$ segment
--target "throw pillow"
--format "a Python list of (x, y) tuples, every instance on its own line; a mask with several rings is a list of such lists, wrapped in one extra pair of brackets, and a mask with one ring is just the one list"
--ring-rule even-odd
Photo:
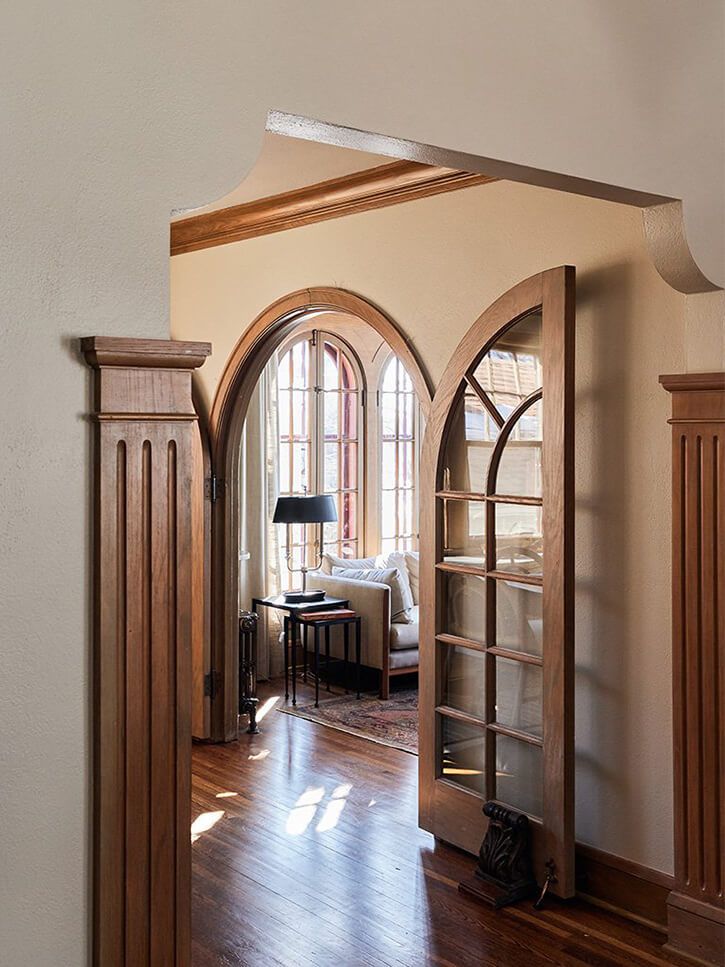
[(399, 572), (404, 590), (404, 606), (406, 611), (412, 609), (416, 604), (409, 579), (406, 552), (396, 551), (383, 555), (379, 555), (376, 561), (376, 567), (391, 568), (396, 568)]
[(333, 576), (354, 580), (368, 581), (387, 585), (391, 590), (391, 621), (396, 623), (409, 624), (412, 620), (409, 610), (405, 608), (405, 588), (397, 568), (375, 568), (359, 569), (339, 567), (333, 567), (332, 572)]
[(371, 557), (359, 559), (340, 558), (329, 553), (323, 553), (322, 562), (320, 569), (323, 573), (330, 575), (333, 573), (333, 568), (338, 567), (358, 570), (376, 568), (376, 557)]

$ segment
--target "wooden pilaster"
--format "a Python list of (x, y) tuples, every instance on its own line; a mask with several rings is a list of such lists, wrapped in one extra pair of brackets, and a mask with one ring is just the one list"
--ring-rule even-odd
[(208, 344), (92, 337), (82, 340), (82, 350), (94, 373), (94, 507), (95, 539), (94, 638), (94, 963), (99, 967), (188, 967), (190, 960), (190, 757), (192, 534), (193, 437), (196, 418), (191, 395), (191, 374), (211, 352)]
[(662, 384), (672, 395), (673, 483), (673, 665), (675, 864), (675, 886), (668, 899), (668, 944), (672, 949), (707, 963), (722, 965), (725, 954), (725, 913), (724, 904), (725, 866), (725, 736), (725, 373), (713, 374), (689, 374), (661, 377)]

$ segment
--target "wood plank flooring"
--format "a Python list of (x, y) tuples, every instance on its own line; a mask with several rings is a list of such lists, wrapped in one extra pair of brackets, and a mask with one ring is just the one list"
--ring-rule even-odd
[(417, 757), (275, 711), (284, 689), (273, 683), (260, 689), (261, 704), (268, 703), (258, 734), (224, 746), (195, 746), (193, 757), (193, 966), (292, 967), (532, 967), (536, 965), (648, 967), (688, 963), (662, 952), (663, 935), (577, 901), (567, 904), (549, 902), (544, 910), (536, 913), (529, 902), (496, 913), (459, 894), (456, 884), (473, 869), (472, 858), (441, 844), (416, 827)]

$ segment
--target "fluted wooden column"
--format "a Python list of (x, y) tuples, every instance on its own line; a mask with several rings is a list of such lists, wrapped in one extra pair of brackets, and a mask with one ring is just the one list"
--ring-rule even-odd
[(196, 416), (191, 398), (191, 375), (211, 351), (208, 344), (92, 337), (81, 341), (85, 358), (94, 371), (94, 505), (95, 527), (94, 590), (94, 961), (97, 967), (164, 966), (188, 967), (190, 960), (190, 821), (191, 571), (193, 448)]
[(722, 900), (725, 883), (725, 609), (725, 373), (666, 376), (660, 380), (672, 396), (673, 468), (673, 677), (675, 816), (675, 888), (668, 899), (669, 947), (706, 962), (721, 965), (725, 956), (725, 913)]

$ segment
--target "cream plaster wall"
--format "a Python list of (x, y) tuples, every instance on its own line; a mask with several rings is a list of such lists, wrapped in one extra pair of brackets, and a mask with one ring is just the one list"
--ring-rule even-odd
[(670, 620), (669, 507), (670, 442), (667, 395), (657, 383), (659, 373), (682, 370), (685, 363), (685, 299), (664, 283), (648, 261), (639, 212), (622, 206), (509, 183), (497, 183), (171, 259), (171, 326), (176, 339), (211, 339), (215, 354), (198, 376), (208, 402), (226, 359), (248, 323), (266, 306), (284, 293), (310, 285), (334, 285), (350, 289), (374, 301), (403, 327), (436, 384), (461, 336), (481, 311), (509, 286), (537, 271), (563, 263), (575, 264), (578, 272), (577, 425), (577, 661), (578, 839), (660, 870), (671, 870)]
[[(724, 84), (723, 4), (718, 0), (605, 0), (462, 0), (454, 5), (426, 0), (345, 4), (328, 0), (200, 3), (196, 0), (150, 3), (26, 0), (5, 5), (0, 43), (0, 206), (0, 327), (5, 363), (0, 381), (0, 816), (0, 950), (7, 967), (77, 967), (87, 961), (89, 892), (89, 477), (87, 373), (75, 354), (76, 339), (83, 334), (158, 336), (167, 335), (168, 225), (170, 211), (209, 203), (237, 185), (254, 160), (270, 108), (684, 199), (688, 236), (706, 274), (723, 282)], [(437, 362), (424, 333), (419, 339), (432, 367)], [(658, 350), (664, 340), (656, 325), (649, 337)], [(647, 405), (661, 406), (655, 391)]]

